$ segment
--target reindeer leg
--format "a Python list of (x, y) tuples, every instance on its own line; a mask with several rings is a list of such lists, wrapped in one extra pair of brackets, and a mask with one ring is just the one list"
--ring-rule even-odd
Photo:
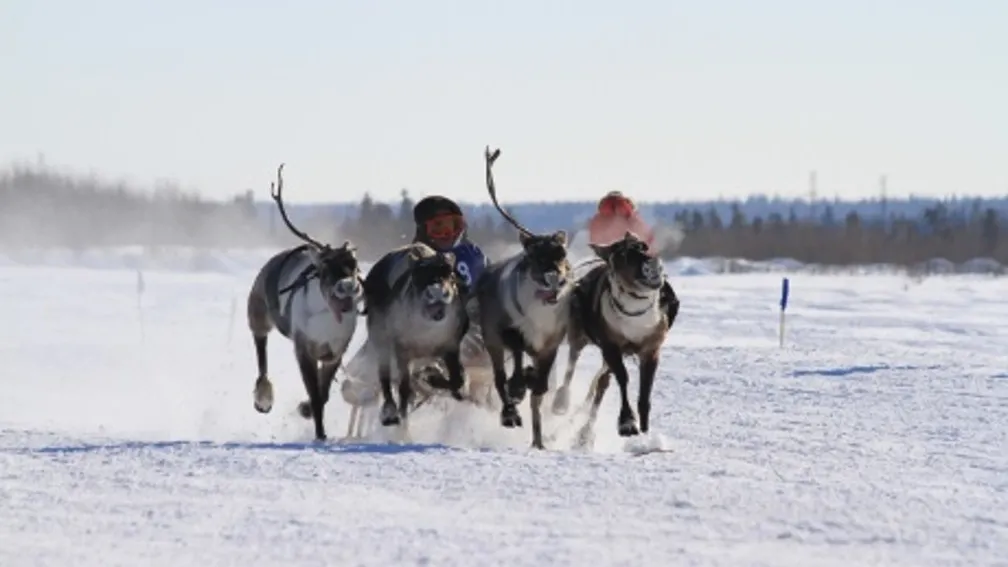
[(520, 334), (514, 330), (508, 330), (502, 333), (502, 346), (511, 351), (513, 368), (511, 375), (507, 381), (507, 387), (508, 397), (514, 405), (518, 405), (523, 401), (527, 388), (528, 378), (526, 375), (526, 370), (523, 366), (524, 348), (524, 340)]
[(528, 385), (528, 381), (526, 375), (526, 370), (523, 366), (523, 361), (524, 353), (523, 346), (520, 342), (514, 341), (518, 344), (507, 345), (512, 352), (513, 371), (508, 381), (508, 396), (515, 405), (519, 404), (523, 401)]
[(399, 375), (399, 401), (398, 414), (402, 430), (403, 440), (408, 441), (409, 437), (408, 426), (408, 422), (410, 411), (410, 403), (413, 396), (412, 385), (412, 378), (410, 368), (409, 361), (398, 348), (395, 353)]
[(254, 340), (258, 372), (253, 393), (253, 405), (257, 412), (264, 413), (269, 413), (274, 403), (274, 396), (272, 384), (268, 376), (267, 338), (273, 328), (273, 324), (270, 318), (268, 306), (257, 278), (257, 282), (250, 291), (247, 299), (246, 308), (247, 323)]
[(604, 376), (605, 376), (605, 388), (607, 388), (609, 383), (609, 376), (607, 376), (610, 372), (608, 366), (603, 362), (593, 378), (589, 386), (584, 403), (581, 409), (583, 411), (590, 408), (590, 405), (595, 397), (597, 391)]
[(318, 442), (327, 439), (323, 423), (323, 411), (325, 402), (319, 389), (319, 371), (318, 362), (311, 356), (306, 345), (300, 340), (295, 338), (295, 354), (305, 388), (308, 395), (311, 414), (314, 423), (315, 437)]
[(254, 339), (258, 370), (258, 376), (255, 383), (254, 392), (254, 408), (261, 413), (270, 413), (274, 402), (274, 397), (273, 388), (267, 374), (267, 368), (268, 364), (267, 355), (267, 342), (268, 334), (259, 335), (255, 334)]
[[(319, 392), (322, 398), (323, 407), (328, 402), (330, 395), (330, 389), (336, 373), (341, 363), (339, 359), (334, 362), (323, 363), (318, 366)], [(312, 418), (313, 414), (311, 408), (310, 400), (304, 400), (298, 404), (298, 411), (301, 416), (306, 419)]]
[(502, 405), (501, 414), (501, 425), (506, 428), (522, 427), (521, 418), (514, 403), (509, 394), (507, 386), (507, 375), (504, 364), (504, 354), (503, 347), (495, 342), (487, 342), (487, 350), (493, 370), (494, 378), (494, 385)]
[(638, 401), (638, 411), (640, 426), (640, 431), (645, 434), (649, 431), (649, 418), (651, 406), (650, 400), (655, 376), (657, 371), (659, 359), (659, 353), (656, 349), (655, 351), (643, 354), (640, 359), (640, 383)]
[(555, 394), (552, 406), (552, 412), (557, 415), (564, 415), (568, 410), (570, 401), (569, 388), (572, 381), (578, 359), (584, 347), (584, 346), (573, 342), (569, 344), (569, 355), (562, 385), (558, 388)]
[(396, 404), (393, 395), (391, 384), (391, 362), (389, 356), (383, 356), (380, 360), (378, 366), (378, 372), (381, 385), (383, 401), (380, 413), (380, 420), (382, 425), (387, 427), (392, 426), (397, 426), (400, 422), (400, 418)]
[(580, 447), (589, 448), (594, 444), (594, 428), (597, 418), (598, 412), (606, 391), (609, 385), (612, 374), (604, 364), (603, 366), (593, 381), (589, 394), (591, 403), (588, 420), (579, 431), (576, 442), (576, 445)]
[(465, 386), (465, 381), (464, 370), (461, 363), (460, 354), (458, 351), (452, 351), (444, 354), (443, 359), (448, 375), (449, 388), (452, 396), (455, 400), (460, 401), (464, 399), (462, 391)]
[(319, 380), (319, 391), (323, 406), (326, 405), (330, 398), (331, 390), (337, 372), (342, 361), (339, 358), (331, 362), (323, 363), (320, 368), (318, 376)]
[(628, 399), (628, 384), (629, 378), (621, 352), (610, 344), (602, 349), (603, 358), (606, 364), (613, 372), (620, 390), (621, 400), (621, 407), (618, 419), (618, 431), (620, 436), (628, 437), (639, 434), (635, 416)]
[(523, 365), (523, 360), (524, 352), (521, 346), (512, 346), (511, 348), (513, 366), (512, 374), (508, 380), (506, 389), (507, 402), (502, 412), (502, 420), (504, 413), (507, 413), (514, 426), (523, 427), (522, 419), (516, 407), (523, 401), (527, 387), (527, 382)]
[(535, 360), (535, 379), (530, 386), (531, 392), (530, 405), (532, 421), (532, 447), (538, 449), (544, 449), (542, 437), (542, 416), (541, 407), (543, 399), (549, 388), (549, 377), (557, 355), (556, 348), (542, 354)]

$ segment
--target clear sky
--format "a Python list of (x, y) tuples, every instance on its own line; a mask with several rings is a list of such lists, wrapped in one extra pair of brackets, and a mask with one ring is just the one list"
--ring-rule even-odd
[(889, 174), (889, 195), (1008, 194), (1008, 1), (934, 0), (686, 0), (399, 0), (169, 0), (0, 0), (0, 163), (44, 157), (48, 164), (147, 186), (166, 178), (211, 197), (226, 198), (251, 187), (263, 199), (278, 162), (285, 161), (290, 201), (356, 201), (368, 190), (379, 200), (396, 199), (404, 186), (415, 196), (439, 192), (463, 201), (485, 201), (481, 154), (486, 144), (502, 147), (497, 172), (502, 201), (592, 199), (616, 187), (644, 200), (699, 199), (763, 194), (806, 195), (810, 169), (818, 170), (819, 195), (858, 198), (877, 193), (879, 174)]

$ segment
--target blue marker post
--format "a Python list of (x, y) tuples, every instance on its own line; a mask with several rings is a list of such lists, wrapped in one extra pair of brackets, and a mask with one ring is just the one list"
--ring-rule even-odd
[(785, 276), (782, 281), (780, 304), (779, 335), (779, 344), (782, 349), (784, 345), (785, 325), (785, 314), (789, 296), (789, 279)]

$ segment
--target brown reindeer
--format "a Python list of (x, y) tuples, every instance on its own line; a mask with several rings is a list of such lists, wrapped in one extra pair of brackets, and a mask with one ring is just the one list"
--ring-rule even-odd
[[(648, 254), (647, 243), (628, 231), (622, 239), (606, 246), (593, 245), (592, 249), (604, 263), (592, 269), (577, 281), (571, 308), (571, 321), (568, 333), (569, 359), (563, 382), (554, 399), (553, 413), (565, 413), (569, 404), (569, 388), (580, 352), (591, 343), (601, 350), (603, 365), (593, 380), (586, 402), (591, 401), (589, 421), (581, 431), (581, 443), (587, 443), (593, 429), (598, 410), (613, 373), (620, 389), (621, 405), (618, 421), (618, 431), (621, 436), (633, 436), (649, 430), (651, 393), (659, 362), (660, 350), (678, 313), (679, 301), (665, 277), (660, 259)], [(640, 428), (628, 400), (628, 373), (623, 359), (626, 355), (636, 355), (640, 364), (640, 386), (637, 406)]]

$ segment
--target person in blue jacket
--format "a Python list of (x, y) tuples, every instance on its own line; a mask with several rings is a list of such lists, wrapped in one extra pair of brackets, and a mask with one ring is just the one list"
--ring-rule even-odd
[(466, 220), (459, 205), (446, 197), (436, 195), (424, 198), (415, 204), (413, 214), (416, 227), (414, 242), (422, 242), (441, 252), (452, 252), (456, 260), (456, 271), (467, 288), (471, 290), (476, 281), (489, 263), (481, 248), (468, 238)]
[(441, 252), (452, 252), (455, 257), (456, 270), (465, 288), (467, 295), (467, 309), (470, 315), (470, 330), (463, 339), (462, 359), (465, 366), (482, 366), (488, 363), (483, 344), (482, 336), (477, 317), (478, 313), (476, 301), (471, 294), (476, 282), (489, 264), (489, 260), (480, 247), (468, 238), (466, 218), (458, 204), (452, 200), (440, 195), (432, 195), (424, 198), (417, 202), (413, 209), (415, 228), (414, 242), (422, 242)]

